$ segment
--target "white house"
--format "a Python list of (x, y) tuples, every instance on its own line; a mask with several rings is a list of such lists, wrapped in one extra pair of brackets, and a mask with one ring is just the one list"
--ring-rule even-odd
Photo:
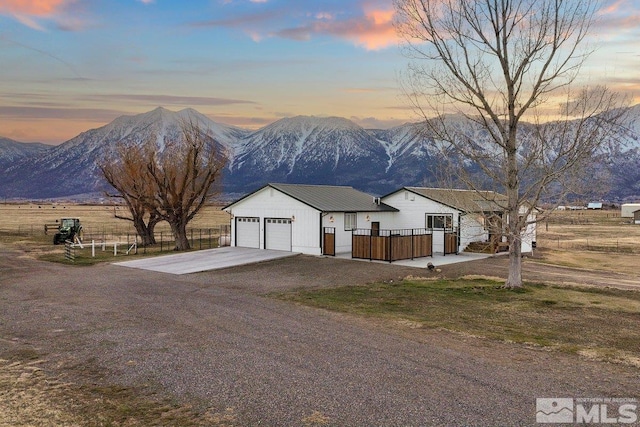
[(227, 212), (231, 214), (231, 246), (236, 246), (291, 251), (314, 255), (351, 252), (352, 230), (357, 228), (374, 229), (388, 228), (392, 226), (393, 215), (398, 210), (380, 202), (380, 200), (350, 187), (338, 186), (287, 184), (268, 184), (223, 208)]
[[(505, 196), (490, 191), (479, 193), (472, 191), (414, 187), (404, 187), (379, 199), (348, 186), (339, 186), (287, 184), (268, 184), (223, 208), (231, 215), (231, 246), (290, 251), (314, 255), (332, 255), (351, 252), (356, 257), (352, 243), (367, 241), (364, 249), (365, 258), (392, 260), (403, 250), (411, 250), (409, 257), (443, 253), (457, 253), (464, 250), (471, 242), (492, 242), (496, 245), (503, 240), (503, 229)], [(522, 233), (522, 253), (531, 252), (536, 240), (536, 228), (534, 222)], [(401, 236), (408, 244), (403, 247)]]
[[(471, 242), (497, 242), (502, 241), (502, 224), (507, 218), (502, 207), (506, 201), (506, 196), (490, 191), (479, 192), (467, 190), (415, 187), (404, 187), (380, 198), (384, 203), (398, 209), (396, 215), (395, 228), (428, 228), (433, 229), (433, 253), (444, 252), (444, 233), (448, 231), (455, 231), (458, 235), (459, 251), (463, 251)], [(522, 253), (531, 252), (535, 245), (536, 237), (536, 228), (535, 223), (530, 223), (522, 234)], [(530, 216), (529, 221), (535, 220), (535, 210)], [(526, 207), (522, 207), (522, 212), (526, 212)]]

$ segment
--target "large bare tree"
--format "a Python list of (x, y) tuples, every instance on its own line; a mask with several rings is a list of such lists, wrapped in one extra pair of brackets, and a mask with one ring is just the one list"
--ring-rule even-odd
[(220, 177), (226, 158), (215, 142), (196, 122), (186, 119), (180, 125), (181, 129), (180, 136), (174, 139), (164, 139), (159, 146), (157, 136), (153, 135), (141, 143), (118, 143), (100, 166), (106, 180), (118, 191), (113, 196), (121, 198), (125, 201), (132, 217), (116, 216), (132, 221), (144, 244), (154, 244), (155, 240), (153, 231), (156, 224), (161, 221), (168, 221), (175, 239), (175, 250), (190, 250), (186, 227), (201, 209), (219, 190)]
[[(613, 109), (618, 98), (606, 88), (574, 90), (579, 70), (591, 52), (583, 43), (593, 25), (600, 4), (595, 0), (394, 0), (396, 11), (396, 29), (404, 39), (405, 52), (412, 60), (405, 81), (405, 93), (426, 122), (429, 134), (442, 150), (445, 160), (455, 167), (457, 180), (482, 196), (487, 189), (504, 192), (505, 200), (490, 202), (506, 212), (504, 231), (509, 244), (509, 274), (506, 287), (522, 287), (521, 237), (528, 224), (529, 215), (541, 200), (560, 202), (593, 172), (590, 163), (613, 137), (623, 109)], [(563, 106), (550, 115), (549, 106)]]
[(159, 153), (155, 146), (155, 140), (145, 144), (145, 160), (142, 166), (145, 179), (152, 189), (148, 197), (141, 200), (144, 206), (156, 213), (159, 218), (168, 222), (175, 239), (175, 250), (186, 250), (190, 248), (186, 229), (187, 225), (207, 202), (211, 200), (220, 190), (220, 179), (226, 158), (210, 136), (195, 121), (185, 120), (181, 125), (181, 137), (175, 140), (166, 140), (163, 152)]
[(143, 202), (153, 195), (153, 188), (150, 184), (150, 180), (145, 176), (144, 163), (146, 159), (144, 147), (120, 142), (107, 154), (99, 166), (106, 180), (117, 192), (113, 193), (107, 193), (107, 196), (123, 200), (129, 210), (129, 215), (118, 214), (114, 209), (114, 216), (119, 219), (131, 221), (144, 246), (156, 244), (154, 232), (155, 226), (162, 220), (154, 209), (150, 208)]

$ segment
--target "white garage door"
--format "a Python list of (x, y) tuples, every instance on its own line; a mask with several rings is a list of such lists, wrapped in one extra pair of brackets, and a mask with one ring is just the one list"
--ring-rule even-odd
[(238, 217), (236, 220), (236, 246), (240, 247), (259, 248), (260, 246), (260, 223), (259, 218), (245, 217)]
[(291, 219), (266, 219), (265, 222), (265, 248), (268, 249), (288, 251), (292, 251), (292, 234)]

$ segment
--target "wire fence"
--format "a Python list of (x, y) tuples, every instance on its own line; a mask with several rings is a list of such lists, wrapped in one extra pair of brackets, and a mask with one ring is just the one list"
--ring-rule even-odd
[(538, 247), (545, 247), (550, 249), (563, 250), (576, 250), (585, 251), (604, 252), (634, 254), (640, 253), (640, 246), (639, 242), (626, 238), (577, 238), (565, 239), (561, 237), (547, 239), (541, 239), (538, 243)]
[[(96, 247), (102, 252), (111, 252), (112, 248), (118, 248), (113, 250), (114, 254), (122, 253), (133, 246), (137, 248), (136, 253), (154, 253), (174, 251), (176, 244), (174, 234), (169, 230), (161, 228), (155, 230), (154, 235), (156, 243), (148, 246), (142, 245), (142, 240), (133, 227), (92, 227), (83, 226), (80, 238), (83, 245), (77, 245), (73, 248), (76, 256), (91, 256), (85, 254), (87, 248)], [(216, 227), (202, 228), (187, 228), (187, 237), (192, 250), (199, 250), (216, 248), (230, 245), (230, 224), (224, 224)], [(11, 229), (3, 228), (0, 232), (14, 236), (28, 238), (44, 243), (49, 239), (53, 245), (54, 236), (58, 231), (58, 224), (51, 223), (39, 226), (32, 225), (15, 227)]]

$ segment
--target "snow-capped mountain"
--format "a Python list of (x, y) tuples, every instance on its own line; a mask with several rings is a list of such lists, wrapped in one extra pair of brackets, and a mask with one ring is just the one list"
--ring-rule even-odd
[(356, 185), (364, 189), (375, 187), (374, 183), (383, 177), (386, 164), (386, 153), (379, 141), (364, 129), (347, 119), (335, 117), (324, 118), (300, 116), (282, 119), (251, 134), (239, 143), (233, 160), (229, 165), (229, 173), (234, 179), (225, 181), (225, 187), (232, 191), (241, 191), (249, 185), (254, 187), (264, 184), (266, 176), (272, 182), (318, 183), (329, 184)]
[(151, 138), (156, 140), (159, 150), (163, 149), (165, 141), (176, 140), (181, 136), (181, 124), (186, 120), (194, 123), (207, 132), (208, 137), (215, 148), (226, 153), (233, 153), (233, 144), (249, 132), (230, 126), (216, 123), (194, 110), (190, 109), (174, 112), (159, 107), (147, 113), (131, 116), (121, 116), (103, 127), (87, 131), (60, 145), (51, 148), (38, 156), (33, 156), (13, 164), (4, 170), (3, 183), (0, 190), (5, 196), (43, 198), (104, 191), (107, 187), (98, 168), (116, 142), (140, 143)]
[(7, 138), (0, 137), (0, 171), (3, 170), (3, 166), (9, 166), (11, 163), (16, 162), (29, 157), (41, 154), (45, 151), (52, 148), (50, 145), (39, 143), (23, 143)]
[[(440, 165), (438, 158), (439, 152), (425, 125), (412, 123), (385, 130), (366, 130), (347, 119), (335, 117), (322, 118), (301, 116), (283, 119), (255, 131), (245, 130), (215, 122), (191, 108), (174, 113), (161, 107), (147, 113), (131, 116), (122, 116), (105, 126), (85, 132), (58, 146), (49, 148), (38, 146), (26, 148), (27, 144), (0, 142), (0, 197), (48, 198), (88, 193), (99, 193), (108, 189), (98, 167), (112, 146), (120, 141), (138, 143), (153, 138), (161, 151), (165, 141), (180, 138), (181, 126), (185, 119), (198, 124), (207, 134), (210, 146), (226, 154), (228, 162), (223, 174), (223, 189), (229, 198), (239, 196), (269, 182), (350, 185), (373, 194), (381, 195), (406, 185), (437, 185), (433, 175)], [(622, 147), (609, 155), (613, 181), (612, 196), (640, 196), (640, 105), (629, 109)], [(486, 131), (460, 116), (451, 116), (448, 121), (480, 144), (486, 139)], [(525, 133), (531, 131), (533, 125), (524, 125), (520, 128)]]

